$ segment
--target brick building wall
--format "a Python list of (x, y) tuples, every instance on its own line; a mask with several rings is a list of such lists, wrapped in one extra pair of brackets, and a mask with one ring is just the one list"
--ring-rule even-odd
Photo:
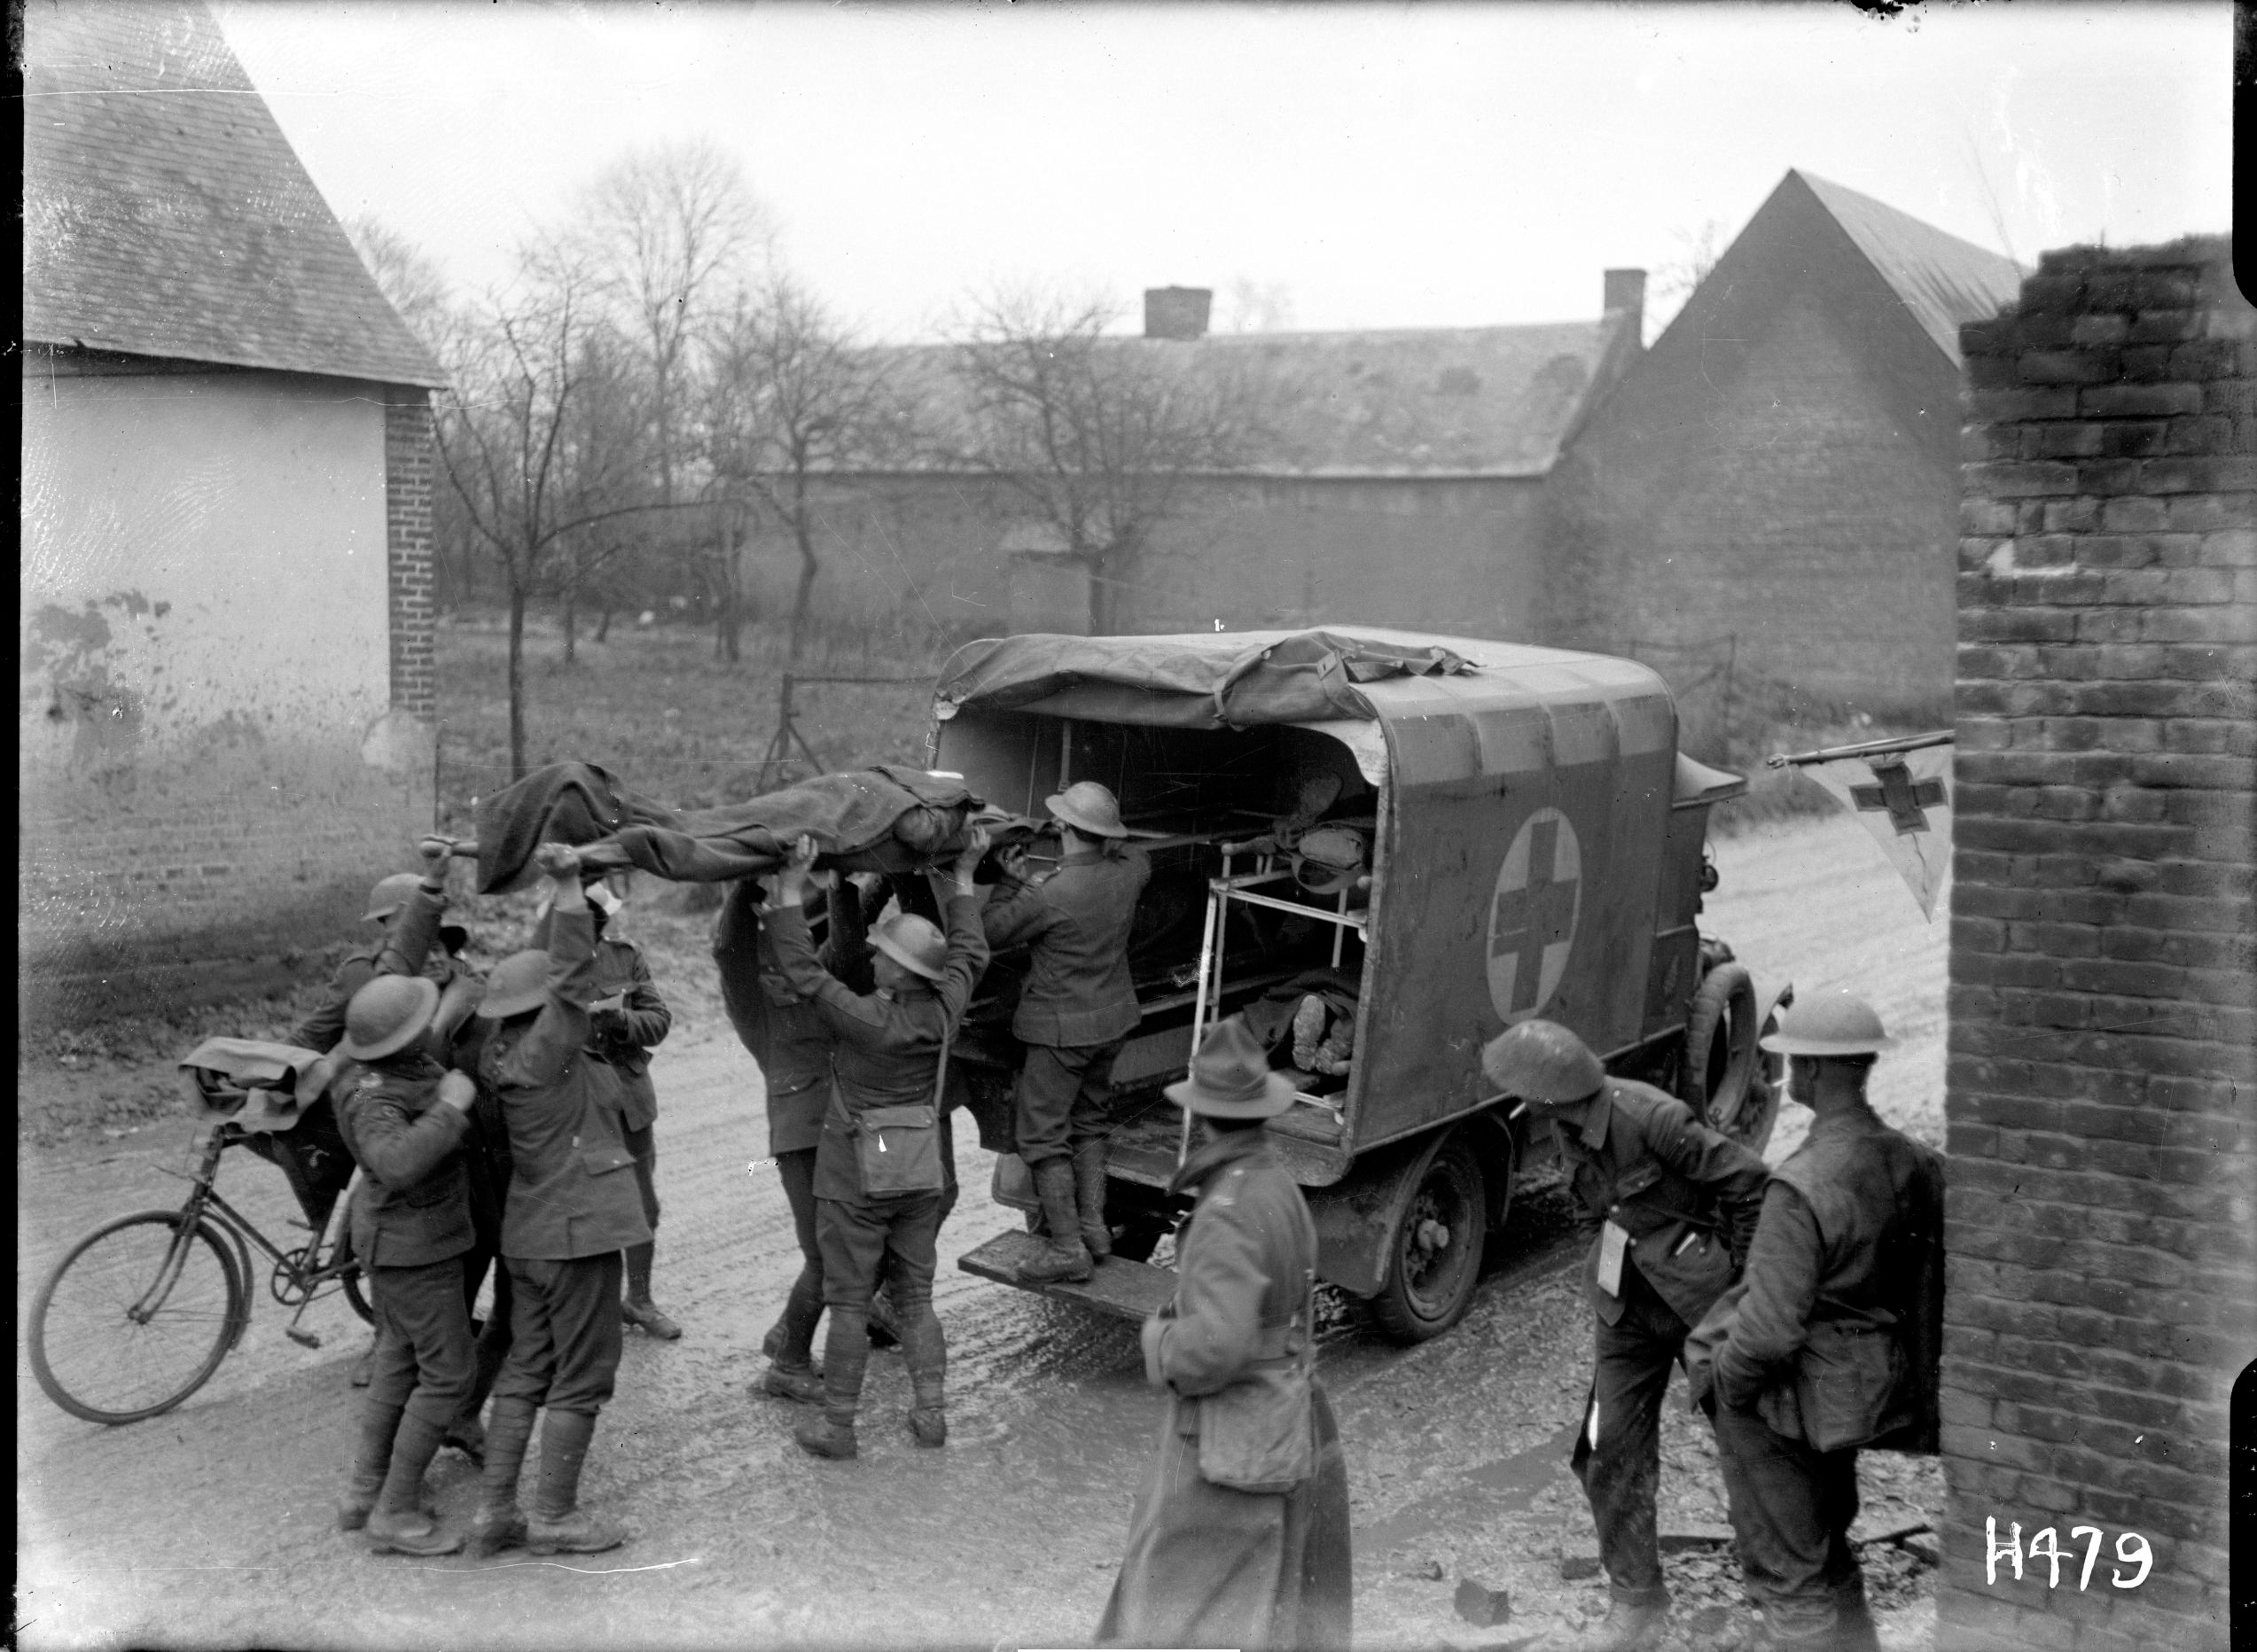
[[(2047, 255), (2013, 310), (1962, 332), (1972, 395), (1959, 546), (1958, 714), (1948, 1114), (1950, 1158), (1944, 1453), (1949, 1491), (1939, 1646), (2220, 1648), (2227, 1645), (2226, 1401), (2235, 1373), (2257, 1350), (2257, 940), (2253, 820), (2257, 818), (2257, 316), (2235, 288), (2222, 238), (2135, 250), (2076, 248)], [(2145, 1578), (2117, 1555), (2129, 1531), (2152, 1550)], [(2041, 1531), (2066, 1554), (2058, 1573), (2029, 1553)], [(2086, 1580), (2082, 1526), (2100, 1531), (2101, 1555)]]
[[(1542, 481), (1536, 477), (1255, 478), (1204, 480), (1186, 487), (1178, 509), (1154, 531), (1154, 547), (1118, 594), (1117, 624), (1124, 633), (1273, 627), (1354, 621), (1535, 643), (1542, 566)], [(1013, 557), (1004, 547), (1024, 534), (1025, 502), (999, 482), (960, 475), (870, 477), (827, 489), (820, 500), (823, 568), (816, 604), (826, 615), (876, 620), (906, 612), (964, 636), (1005, 635), (1012, 629)], [(759, 612), (789, 612), (799, 558), (790, 538), (770, 519), (756, 515), (746, 542), (747, 583)]]
[[(1549, 480), (1550, 518), (1541, 640), (1652, 658), (1667, 671), (1680, 651), (1697, 650), (1696, 675), (1730, 637), (1738, 671), (1816, 698), (1884, 714), (1941, 717), (1950, 694), (1956, 466), (1919, 430), (1908, 430), (1867, 362), (1873, 347), (1827, 308), (1825, 292), (1785, 292), (1758, 337), (1726, 372), (1707, 359), (1652, 359), (1564, 455)], [(1950, 385), (1942, 356), (1930, 349), (1947, 395)]]
[(433, 528), (434, 434), (428, 392), (398, 386), (390, 391), (386, 405), (384, 434), (391, 707), (394, 712), (429, 720), (436, 717), (436, 679), (433, 655)]

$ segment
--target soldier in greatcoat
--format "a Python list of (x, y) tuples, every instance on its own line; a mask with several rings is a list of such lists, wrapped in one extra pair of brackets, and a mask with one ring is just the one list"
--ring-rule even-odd
[[(713, 946), (725, 1004), (762, 1070), (769, 1151), (786, 1196), (803, 1264), (762, 1346), (770, 1366), (753, 1387), (759, 1392), (807, 1403), (823, 1403), (822, 1383), (812, 1364), (813, 1338), (824, 1309), (824, 1272), (816, 1230), (816, 1162), (832, 1080), (833, 1036), (816, 1001), (798, 992), (783, 972), (767, 917), (777, 910), (756, 879), (740, 879), (731, 886), (717, 921)], [(832, 872), (812, 874), (812, 881), (827, 880), (828, 933), (820, 955), (824, 967), (858, 993), (870, 985), (864, 915), (860, 892)]]
[(1660, 1560), (1656, 1508), (1660, 1411), (1672, 1366), (1682, 1361), (1687, 1336), (1738, 1275), (1752, 1237), (1767, 1173), (1761, 1157), (1698, 1121), (1682, 1101), (1644, 1083), (1613, 1077), (1571, 1029), (1531, 1018), (1508, 1028), (1483, 1050), (1484, 1073), (1494, 1086), (1550, 1120), (1571, 1174), (1580, 1225), (1593, 1235), (1584, 1270), (1585, 1293), (1595, 1314), (1595, 1374), (1572, 1462), (1590, 1504), (1612, 1599), (1605, 1622), (1576, 1643), (1577, 1652), (1644, 1652), (1665, 1637), (1668, 1596)]
[(1113, 792), (1098, 783), (1084, 780), (1044, 800), (1059, 826), (1063, 854), (1056, 872), (1037, 883), (1027, 878), (1023, 850), (1005, 850), (997, 859), (1007, 880), (982, 915), (986, 938), (994, 952), (1026, 943), (1032, 949), (1029, 972), (1011, 1026), (1026, 1052), (1016, 1090), (1013, 1124), (1015, 1149), (1027, 1165), (1043, 1211), (1048, 1242), (1018, 1270), (1027, 1282), (1086, 1280), (1112, 1246), (1104, 1213), (1112, 1066), (1140, 1017), (1126, 951), (1138, 900), (1152, 875), (1149, 857), (1126, 844), (1128, 834)]
[(1864, 1096), (1868, 1075), (1880, 1052), (1894, 1043), (1869, 1004), (1846, 994), (1800, 1002), (1764, 1048), (1789, 1056), (1789, 1092), (1815, 1111), (1808, 1135), (1768, 1183), (1738, 1306), (1720, 1318), (1725, 1333), (1714, 1350), (1714, 1423), (1743, 1575), (1770, 1647), (1871, 1652), (1878, 1646), (1849, 1531), (1858, 1511), (1856, 1460), (1861, 1446), (1934, 1452), (1941, 1330), (1944, 1164), (1941, 1155), (1881, 1123)]
[(341, 1053), (364, 1066), (342, 1105), (342, 1129), (364, 1174), (355, 1188), (349, 1214), (354, 1247), (369, 1281), (379, 1335), (351, 1484), (338, 1512), (341, 1530), (366, 1530), (378, 1547), (423, 1556), (452, 1553), (463, 1540), (442, 1531), (423, 1506), (424, 1475), (472, 1389), (474, 1357), (460, 1259), (473, 1243), (461, 1147), (476, 1088), (466, 1074), (441, 1068), (419, 1042), (440, 1002), (440, 988), (425, 978), (387, 974), (365, 983), (348, 1002)]
[[(470, 1531), (473, 1554), (519, 1542), (535, 1553), (592, 1552), (617, 1546), (626, 1536), (616, 1523), (579, 1506), (578, 1486), (597, 1417), (612, 1393), (621, 1349), (621, 1252), (651, 1239), (620, 1124), (613, 1070), (588, 1055), (596, 941), (574, 850), (544, 843), (535, 858), (553, 885), (546, 950), (521, 950), (496, 967), (477, 1014), (496, 1025), (483, 1054), (484, 1078), (503, 1100), (512, 1173), (503, 1217), (502, 1249), (513, 1297), (510, 1349), (493, 1390), (480, 1504)], [(540, 1471), (530, 1508), (519, 1511), (517, 1485), (536, 1414), (544, 1407)]]
[(1197, 1053), (1188, 1079), (1168, 1087), (1168, 1095), (1201, 1118), (1203, 1139), (1176, 1174), (1170, 1190), (1199, 1196), (1178, 1250), (1175, 1296), (1143, 1327), (1147, 1378), (1169, 1394), (1160, 1440), (1134, 1506), (1126, 1555), (1097, 1635), (1099, 1645), (1139, 1647), (1344, 1648), (1349, 1644), (1352, 1600), (1349, 1516), (1345, 1465), (1332, 1411), (1314, 1373), (1315, 1227), (1300, 1188), (1277, 1158), (1263, 1124), (1293, 1103), (1292, 1082), (1270, 1071), (1259, 1042), (1235, 1016), (1219, 1024)]
[(776, 877), (776, 908), (769, 919), (778, 964), (793, 990), (816, 1005), (834, 1037), (833, 1079), (816, 1160), (816, 1223), (829, 1328), (823, 1378), (825, 1409), (794, 1430), (797, 1443), (815, 1455), (850, 1459), (859, 1451), (854, 1425), (869, 1352), (866, 1317), (881, 1268), (886, 1268), (913, 1389), (910, 1428), (919, 1446), (945, 1445), (945, 1338), (930, 1301), (948, 1173), (941, 1161), (941, 1071), (945, 1049), (988, 957), (972, 875), (990, 840), (985, 828), (974, 830), (955, 863), (945, 937), (921, 916), (899, 915), (873, 931), (875, 993), (857, 995), (826, 970), (817, 956), (800, 908), (816, 845), (803, 837)]

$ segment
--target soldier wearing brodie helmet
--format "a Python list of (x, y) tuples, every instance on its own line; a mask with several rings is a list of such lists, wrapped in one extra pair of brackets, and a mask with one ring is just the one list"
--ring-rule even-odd
[[(1738, 1548), (1748, 1593), (1762, 1611), (1767, 1646), (1870, 1651), (1878, 1645), (1848, 1530), (1858, 1511), (1856, 1459), (1860, 1447), (1935, 1451), (1941, 1326), (1944, 1165), (1939, 1154), (1882, 1124), (1864, 1097), (1867, 1078), (1880, 1054), (1894, 1043), (1869, 1004), (1845, 993), (1799, 1002), (1763, 1048), (1788, 1056), (1790, 1092), (1816, 1115), (1803, 1145), (1776, 1170), (1765, 1191), (1742, 1290), (1702, 1327), (1699, 1340), (1714, 1342), (1714, 1421)], [(1697, 1396), (1707, 1374), (1698, 1362), (1691, 1374)]]
[(442, 1532), (423, 1508), (424, 1474), (472, 1390), (475, 1363), (460, 1259), (474, 1243), (461, 1146), (477, 1090), (466, 1074), (444, 1069), (423, 1048), (422, 1039), (441, 1001), (440, 987), (420, 976), (379, 975), (349, 1000), (340, 1051), (366, 1068), (342, 1105), (343, 1130), (366, 1174), (351, 1200), (352, 1240), (371, 1282), (378, 1338), (351, 1485), (339, 1509), (340, 1529), (366, 1530), (379, 1547), (416, 1555), (450, 1554), (463, 1540)]
[(1568, 1027), (1531, 1018), (1509, 1028), (1483, 1050), (1483, 1068), (1490, 1082), (1550, 1121), (1571, 1173), (1580, 1223), (1594, 1237), (1585, 1268), (1585, 1290), (1595, 1313), (1595, 1375), (1572, 1463), (1590, 1503), (1612, 1598), (1605, 1623), (1578, 1644), (1579, 1652), (1636, 1652), (1657, 1646), (1664, 1634), (1668, 1598), (1660, 1562), (1656, 1516), (1660, 1406), (1689, 1333), (1732, 1282), (1746, 1255), (1767, 1173), (1760, 1157), (1697, 1121), (1682, 1101), (1646, 1084), (1609, 1076), (1597, 1058)]

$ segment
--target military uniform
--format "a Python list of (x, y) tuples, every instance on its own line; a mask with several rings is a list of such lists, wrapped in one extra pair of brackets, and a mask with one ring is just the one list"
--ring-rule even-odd
[(1767, 1632), (1777, 1646), (1871, 1648), (1877, 1644), (1848, 1530), (1857, 1514), (1856, 1454), (1862, 1446), (1934, 1450), (1936, 1421), (1932, 1407), (1940, 1320), (1944, 1167), (1941, 1156), (1884, 1125), (1863, 1100), (1819, 1111), (1801, 1148), (1775, 1172), (1765, 1193), (1738, 1310), (1714, 1358), (1715, 1428), (1746, 1586), (1764, 1612)]
[(1175, 1297), (1144, 1325), (1143, 1338), (1148, 1379), (1169, 1391), (1160, 1441), (1136, 1500), (1127, 1552), (1096, 1638), (1102, 1646), (1347, 1647), (1352, 1608), (1349, 1516), (1344, 1460), (1329, 1403), (1314, 1376), (1313, 1300), (1317, 1236), (1304, 1199), (1260, 1129), (1218, 1137), (1193, 1152), (1176, 1179), (1175, 1190), (1198, 1188), (1199, 1201), (1179, 1248)]
[[(764, 1076), (769, 1155), (775, 1160), (793, 1217), (803, 1265), (771, 1335), (771, 1355), (795, 1371), (808, 1363), (824, 1303), (824, 1273), (816, 1230), (815, 1162), (830, 1093), (833, 1035), (816, 1001), (797, 991), (782, 970), (770, 933), (761, 921), (760, 884), (745, 878), (732, 884), (717, 923), (714, 947), (725, 1006)], [(829, 931), (821, 955), (824, 967), (855, 989), (867, 985), (865, 914), (856, 891), (843, 883), (826, 902)]]
[(792, 989), (816, 1006), (834, 1040), (832, 1083), (816, 1158), (814, 1186), (824, 1304), (831, 1316), (824, 1372), (827, 1412), (835, 1422), (851, 1424), (867, 1360), (870, 1303), (881, 1267), (890, 1264), (888, 1286), (919, 1404), (937, 1405), (946, 1344), (930, 1301), (948, 1170), (940, 1167), (942, 1188), (881, 1196), (866, 1194), (860, 1165), (860, 1118), (873, 1109), (934, 1103), (940, 1056), (988, 959), (975, 896), (957, 892), (946, 903), (947, 948), (940, 980), (907, 982), (894, 992), (858, 995), (823, 968), (799, 907), (781, 907), (767, 919), (778, 966)]
[(1070, 1154), (1074, 1142), (1104, 1138), (1108, 1130), (1112, 1067), (1124, 1040), (1141, 1018), (1127, 959), (1127, 944), (1138, 900), (1151, 876), (1150, 859), (1140, 850), (1127, 847), (1110, 853), (1093, 850), (1067, 854), (1048, 879), (1027, 883), (988, 905), (981, 918), (988, 947), (996, 952), (1023, 944), (1032, 947), (1029, 973), (1011, 1023), (1011, 1032), (1027, 1048), (1013, 1113), (1016, 1151), (1030, 1165)]
[[(463, 969), (443, 948), (433, 948), (444, 908), (443, 890), (426, 882), (410, 897), (379, 943), (348, 955), (337, 967), (323, 1000), (290, 1032), (285, 1042), (326, 1055), (345, 1037), (348, 1005), (358, 989), (380, 975), (423, 975), (444, 989)], [(287, 1138), (259, 1134), (248, 1145), (281, 1168), (311, 1226), (324, 1227), (337, 1196), (350, 1181), (354, 1160), (330, 1095), (324, 1095), (308, 1105)]]
[(500, 1240), (514, 1296), (511, 1349), (494, 1389), (495, 1396), (592, 1416), (611, 1396), (621, 1345), (619, 1251), (652, 1237), (631, 1172), (634, 1161), (621, 1136), (613, 1069), (586, 1054), (590, 1031), (587, 1006), (595, 995), (593, 919), (583, 910), (550, 913), (551, 971), (546, 1003), (528, 1023), (508, 1023), (491, 1036), (484, 1059), (484, 1072), (503, 1103), (512, 1166)]
[(342, 1119), (345, 1134), (365, 1174), (348, 1212), (354, 1247), (368, 1273), (379, 1331), (368, 1405), (418, 1416), (443, 1431), (453, 1422), (473, 1382), (473, 1346), (462, 1282), (462, 1257), (473, 1247), (473, 1236), (462, 1146), (469, 1125), (465, 1113), (434, 1100), (444, 1069), (416, 1046), (368, 1066), (347, 1097)]
[[(1590, 1502), (1601, 1554), (1615, 1600), (1631, 1608), (1666, 1604), (1656, 1527), (1660, 1411), (1672, 1365), (1682, 1359), (1686, 1336), (1735, 1278), (1750, 1241), (1767, 1172), (1757, 1156), (1698, 1122), (1683, 1102), (1644, 1083), (1609, 1078), (1580, 1122), (1554, 1120), (1561, 1151), (1571, 1167), (1580, 1225), (1594, 1235), (1584, 1269), (1585, 1293), (1595, 1312), (1595, 1375), (1572, 1462)], [(1619, 1257), (1619, 1280), (1611, 1290), (1602, 1271), (1611, 1254)]]
[(621, 996), (621, 1009), (595, 1013), (590, 1052), (613, 1070), (624, 1142), (635, 1160), (634, 1173), (646, 1222), (654, 1231), (660, 1221), (660, 1205), (654, 1185), (656, 1095), (649, 1072), (651, 1049), (663, 1040), (671, 1028), (671, 1014), (657, 990), (640, 948), (624, 938), (603, 932), (597, 940), (595, 964), (595, 997), (599, 1000)]

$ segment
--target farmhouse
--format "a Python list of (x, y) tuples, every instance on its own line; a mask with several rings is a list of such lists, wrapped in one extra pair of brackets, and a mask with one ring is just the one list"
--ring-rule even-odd
[(411, 838), (432, 822), (433, 690), (429, 610), (432, 358), (385, 300), (206, 12), (191, 0), (128, 4), (75, 0), (25, 12), (26, 159), (20, 740), (20, 1010), (77, 1017), (116, 1003), (241, 985), (291, 948), (332, 939), (353, 921), (372, 878), (411, 861)]
[[(1198, 476), (1113, 596), (1114, 628), (1124, 632), (1288, 626), (1341, 619), (1536, 641), (1546, 478), (1566, 434), (1639, 354), (1644, 272), (1605, 271), (1600, 316), (1551, 323), (1460, 329), (1209, 335), (1205, 289), (1155, 289), (1146, 295), (1145, 335), (1108, 347), (1159, 354), (1176, 371), (1230, 377), (1252, 388), (1257, 408), (1246, 452), (1228, 470)], [(1088, 629), (1088, 573), (1061, 559), (1049, 525), (1027, 519), (1006, 487), (967, 466), (926, 459), (895, 470), (832, 471), (826, 481), (824, 604), (865, 614), (906, 606), (945, 627), (980, 633)], [(949, 346), (890, 350), (897, 382), (915, 386), (933, 452), (952, 447), (970, 411), (951, 375)], [(768, 524), (748, 542), (763, 603), (783, 604), (795, 562), (787, 540)]]
[(2013, 297), (2022, 272), (2014, 263), (1839, 185), (1790, 170), (1662, 333), (1568, 438), (1549, 479), (1542, 640), (1648, 658), (1679, 682), (1729, 656), (1745, 676), (1871, 712), (1935, 716), (1948, 709), (1953, 673), (1955, 550), (1962, 396), (1959, 325), (1988, 319)]

